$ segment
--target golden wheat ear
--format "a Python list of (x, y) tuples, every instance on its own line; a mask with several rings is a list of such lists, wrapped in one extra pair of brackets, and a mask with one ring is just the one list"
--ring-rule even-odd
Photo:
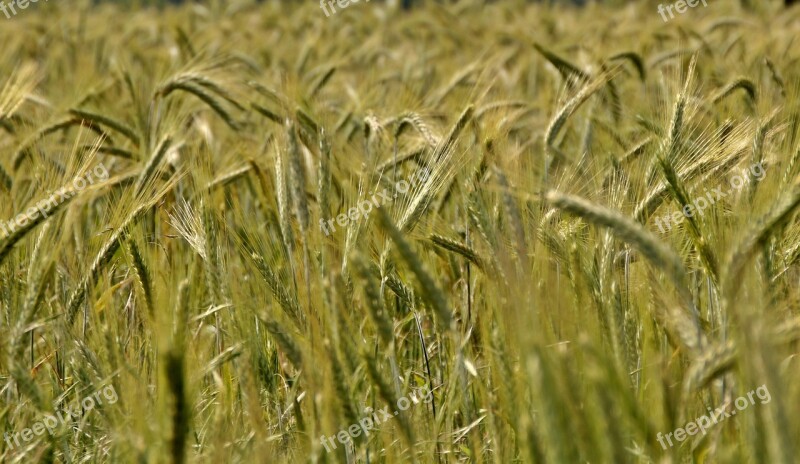
[(678, 331), (682, 333), (687, 331), (700, 341), (700, 345), (704, 344), (705, 333), (702, 324), (702, 319), (695, 305), (688, 286), (688, 274), (681, 258), (669, 247), (635, 221), (617, 212), (592, 203), (582, 198), (551, 191), (545, 195), (546, 201), (558, 208), (581, 217), (589, 222), (609, 228), (620, 239), (632, 245), (655, 266), (665, 272), (672, 281), (681, 298), (683, 310), (670, 312), (667, 316), (676, 318)]
[(38, 76), (38, 70), (34, 65), (29, 63), (22, 66), (16, 69), (12, 72), (0, 91), (0, 122), (10, 118), (14, 115), (37, 86), (40, 79)]

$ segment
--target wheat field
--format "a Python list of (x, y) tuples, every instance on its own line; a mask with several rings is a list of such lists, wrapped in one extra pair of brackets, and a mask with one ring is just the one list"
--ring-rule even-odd
[(664, 22), (653, 2), (591, 3), (582, 8), (517, 1), (426, 3), (407, 12), (392, 4), (361, 1), (327, 16), (317, 3), (215, 1), (160, 8), (66, 0), (34, 3), (0, 26), (0, 463), (50, 463), (787, 463), (800, 462), (800, 232), (800, 51), (796, 44), (800, 13), (777, 2), (710, 1)]

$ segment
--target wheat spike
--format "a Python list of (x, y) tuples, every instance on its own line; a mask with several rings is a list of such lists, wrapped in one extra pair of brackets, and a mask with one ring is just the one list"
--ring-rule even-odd
[(365, 302), (371, 318), (377, 329), (378, 334), (384, 345), (388, 347), (392, 346), (394, 338), (394, 333), (393, 324), (388, 313), (378, 287), (375, 283), (374, 276), (371, 271), (363, 256), (358, 255), (353, 258), (354, 267), (357, 274), (362, 280), (362, 287), (364, 292)]
[[(546, 200), (558, 208), (577, 215), (593, 223), (609, 228), (622, 240), (633, 245), (649, 260), (657, 267), (665, 271), (672, 280), (682, 299), (689, 313), (686, 317), (690, 317), (695, 320), (699, 319), (699, 315), (692, 301), (691, 294), (688, 288), (688, 280), (685, 268), (679, 256), (639, 224), (619, 213), (597, 205), (581, 198), (552, 191), (546, 193)], [(690, 322), (697, 334), (703, 333), (699, 323)]]
[(89, 270), (83, 277), (69, 298), (67, 305), (67, 320), (70, 326), (73, 322), (78, 310), (83, 302), (86, 296), (92, 282), (96, 280), (103, 268), (108, 264), (119, 247), (120, 243), (120, 239), (125, 235), (126, 230), (166, 194), (178, 180), (179, 176), (175, 176), (172, 180), (159, 191), (153, 198), (133, 209), (114, 232), (110, 238), (105, 242), (94, 259)]
[(783, 196), (772, 210), (757, 221), (734, 249), (724, 268), (727, 271), (723, 279), (726, 298), (731, 302), (735, 302), (735, 297), (740, 289), (741, 276), (745, 266), (758, 246), (765, 243), (768, 238), (785, 227), (794, 215), (798, 206), (800, 206), (800, 183), (795, 181), (788, 192)]
[(743, 77), (737, 77), (718, 91), (711, 97), (711, 101), (716, 104), (718, 103), (730, 95), (739, 88), (745, 91), (751, 103), (756, 103), (756, 85), (750, 80)]
[(431, 242), (440, 247), (458, 254), (464, 257), (483, 270), (483, 259), (479, 257), (478, 253), (471, 248), (464, 244), (455, 240), (436, 234), (431, 234), (429, 238)]
[(150, 315), (154, 316), (154, 311), (150, 272), (138, 247), (135, 240), (129, 238), (126, 242), (128, 252), (136, 279), (137, 284), (144, 298), (146, 306)]
[(429, 273), (425, 270), (419, 257), (413, 250), (400, 231), (392, 222), (387, 213), (382, 210), (378, 210), (378, 215), (381, 225), (396, 245), (401, 256), (417, 278), (424, 290), (422, 296), (431, 306), (438, 318), (442, 326), (447, 330), (452, 330), (454, 327), (454, 321), (444, 294), (439, 288), (431, 277)]
[(688, 397), (689, 393), (706, 386), (709, 382), (723, 374), (733, 367), (738, 355), (738, 350), (733, 342), (729, 341), (728, 342), (705, 348), (702, 354), (695, 360), (686, 373), (683, 388), (684, 399)]

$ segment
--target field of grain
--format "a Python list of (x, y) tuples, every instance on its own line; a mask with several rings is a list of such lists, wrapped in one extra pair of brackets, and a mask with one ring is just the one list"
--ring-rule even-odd
[(800, 9), (775, 4), (711, 0), (665, 22), (652, 2), (576, 7), (466, 0), (444, 5), (431, 2), (407, 11), (376, 1), (355, 3), (328, 16), (319, 5), (248, 1), (212, 2), (155, 9), (63, 0), (35, 3), (0, 22), (0, 460), (4, 463), (702, 463), (800, 463), (800, 225), (796, 219), (800, 205)]

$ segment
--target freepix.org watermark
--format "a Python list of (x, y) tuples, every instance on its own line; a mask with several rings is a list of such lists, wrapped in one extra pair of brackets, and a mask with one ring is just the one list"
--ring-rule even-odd
[[(410, 408), (411, 404), (426, 403), (430, 403), (433, 399), (433, 391), (426, 387), (417, 390), (409, 394), (408, 397), (402, 397), (397, 400), (396, 408), (391, 414), (389, 411), (390, 407), (386, 406), (370, 416), (364, 417), (357, 422), (329, 437), (321, 436), (320, 441), (328, 452), (337, 448), (336, 439), (343, 445), (351, 443), (352, 439), (358, 437), (363, 433), (367, 437), (370, 431), (374, 429), (380, 424), (389, 421), (402, 412)], [(367, 412), (371, 412), (372, 408), (367, 408)]]
[(43, 435), (46, 429), (51, 436), (60, 424), (65, 424), (71, 417), (75, 419), (80, 419), (82, 412), (87, 412), (93, 409), (97, 405), (103, 406), (103, 398), (109, 404), (113, 404), (118, 401), (118, 397), (113, 385), (108, 385), (85, 397), (79, 403), (66, 408), (62, 411), (58, 411), (55, 416), (51, 415), (47, 415), (41, 420), (36, 422), (29, 428), (25, 428), (21, 432), (11, 433), (5, 432), (3, 438), (10, 450), (20, 446), (20, 437), (24, 443), (31, 441), (34, 436), (39, 436)]
[(658, 12), (661, 16), (665, 23), (668, 21), (665, 12), (668, 12), (670, 16), (670, 19), (674, 19), (673, 8), (679, 13), (682, 14), (687, 11), (687, 6), (691, 8), (696, 8), (700, 2), (704, 7), (708, 6), (705, 0), (679, 0), (673, 4), (669, 4), (665, 7), (663, 4), (659, 4), (658, 8)]
[[(327, 17), (331, 17), (327, 7), (330, 7), (334, 15), (337, 12), (334, 4), (338, 6), (342, 9), (348, 7), (352, 3), (359, 3), (360, 0), (320, 0), (320, 7), (323, 11)], [(369, 2), (371, 0), (365, 0), (365, 2)]]
[[(674, 222), (676, 225), (683, 221), (684, 217), (692, 217), (696, 214), (703, 215), (703, 211), (712, 205), (717, 201), (742, 188), (746, 185), (745, 181), (748, 177), (748, 169), (743, 169), (740, 175), (734, 175), (730, 180), (730, 188), (727, 192), (723, 192), (721, 187), (703, 191), (704, 195), (697, 197), (693, 204), (687, 205), (680, 211), (669, 213), (662, 217), (656, 217), (655, 222), (662, 234), (665, 232), (664, 224), (667, 230), (671, 230), (671, 226), (670, 221)], [(762, 163), (758, 163), (749, 168), (750, 175), (757, 181), (763, 180), (765, 173)]]
[[(1, 0), (0, 3), (0, 12), (4, 13), (7, 19), (11, 19), (13, 14), (15, 17), (17, 13), (16, 7), (17, 8), (24, 10), (32, 3), (36, 3), (40, 0), (13, 0), (7, 5), (5, 4), (5, 0)], [(11, 14), (8, 13), (10, 9)], [(49, 0), (43, 0), (46, 2)]]
[(671, 437), (674, 437), (677, 442), (683, 442), (688, 436), (692, 436), (700, 432), (705, 435), (707, 429), (727, 418), (736, 415), (737, 411), (741, 411), (745, 409), (750, 405), (754, 405), (755, 403), (753, 396), (756, 395), (760, 401), (760, 404), (765, 404), (771, 402), (771, 396), (765, 384), (752, 391), (748, 392), (746, 396), (738, 397), (734, 402), (736, 409), (729, 412), (726, 411), (726, 404), (713, 411), (708, 407), (709, 414), (700, 417), (682, 427), (675, 430), (663, 436), (659, 431), (657, 438), (663, 449), (667, 449), (664, 439), (669, 443), (669, 447), (674, 446)]
[(97, 179), (104, 181), (109, 178), (109, 172), (101, 162), (91, 170), (87, 171), (83, 177), (77, 177), (73, 180), (72, 185), (73, 189), (62, 188), (56, 191), (55, 194), (41, 200), (24, 212), (19, 214), (7, 222), (0, 221), (0, 232), (5, 236), (10, 236), (16, 231), (18, 227), (23, 227), (30, 221), (34, 220), (41, 214), (43, 218), (47, 218), (50, 210), (89, 186), (94, 184)]
[[(335, 222), (341, 227), (345, 227), (350, 221), (356, 221), (362, 216), (366, 218), (374, 208), (380, 208), (383, 203), (389, 203), (398, 197), (398, 194), (404, 194), (408, 192), (410, 188), (426, 181), (429, 176), (429, 171), (425, 168), (421, 168), (413, 173), (408, 180), (401, 180), (396, 183), (394, 187), (394, 195), (386, 188), (379, 192), (372, 195), (370, 200), (363, 200), (358, 203), (358, 207), (353, 207), (348, 210), (347, 214), (340, 214), (335, 218)], [(325, 220), (321, 218), (319, 222), (321, 229), (327, 236), (336, 231), (334, 224), (334, 219)]]

